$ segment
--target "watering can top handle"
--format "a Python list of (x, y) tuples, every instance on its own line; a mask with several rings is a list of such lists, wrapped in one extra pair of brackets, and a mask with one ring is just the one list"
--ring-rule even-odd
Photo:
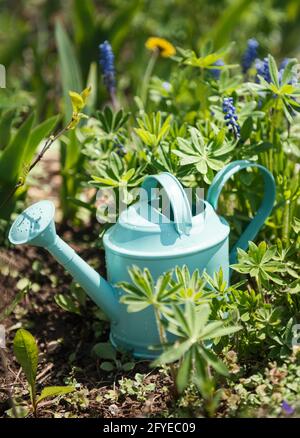
[(236, 261), (236, 252), (237, 248), (247, 249), (249, 241), (253, 240), (261, 227), (271, 212), (275, 201), (276, 189), (274, 178), (272, 174), (263, 166), (247, 160), (239, 160), (228, 164), (216, 175), (208, 191), (207, 201), (211, 204), (214, 209), (217, 209), (218, 199), (222, 189), (225, 184), (234, 174), (243, 169), (251, 167), (257, 167), (261, 173), (264, 179), (264, 193), (262, 202), (256, 214), (232, 249), (230, 255), (230, 262), (233, 263)]
[[(187, 196), (186, 195), (182, 186), (175, 176), (167, 172), (156, 175), (151, 175), (146, 177), (143, 182), (142, 187), (146, 192), (147, 197), (147, 201), (156, 198), (156, 193), (151, 189), (157, 188), (158, 184), (164, 189), (169, 199), (173, 211), (175, 227), (179, 235), (184, 234), (188, 235), (192, 226), (192, 214)], [(141, 200), (143, 201), (144, 192), (141, 193)]]

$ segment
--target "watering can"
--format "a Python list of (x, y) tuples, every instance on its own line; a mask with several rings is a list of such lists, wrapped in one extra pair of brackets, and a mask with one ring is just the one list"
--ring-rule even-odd
[[(83, 288), (89, 296), (105, 313), (111, 321), (110, 339), (113, 345), (119, 349), (129, 351), (136, 357), (150, 359), (158, 356), (159, 350), (149, 350), (149, 346), (160, 344), (153, 310), (151, 307), (136, 313), (128, 313), (125, 305), (119, 302), (123, 292), (114, 285), (120, 281), (131, 281), (127, 269), (134, 264), (141, 268), (147, 267), (155, 280), (164, 272), (178, 266), (187, 265), (191, 273), (198, 268), (201, 273), (204, 269), (211, 276), (222, 267), (225, 279), (229, 283), (230, 263), (235, 261), (237, 248), (247, 249), (248, 241), (253, 239), (272, 210), (275, 198), (275, 184), (272, 174), (264, 167), (253, 162), (243, 160), (233, 162), (224, 167), (215, 177), (208, 191), (207, 200), (203, 202), (203, 207), (198, 215), (193, 213), (184, 190), (179, 181), (169, 173), (163, 173), (146, 177), (142, 185), (146, 196), (141, 196), (140, 200), (121, 213), (117, 223), (107, 230), (103, 238), (107, 270), (107, 281), (82, 259), (56, 233), (54, 221), (54, 206), (52, 202), (44, 200), (32, 205), (16, 218), (9, 232), (9, 239), (14, 244), (30, 244), (46, 248)], [(221, 189), (229, 178), (238, 171), (249, 167), (257, 167), (264, 178), (264, 191), (262, 203), (257, 213), (229, 253), (229, 226), (225, 219), (217, 215), (216, 210)], [(164, 220), (163, 213), (149, 204), (153, 191), (156, 186), (161, 186), (167, 195), (174, 216), (169, 220)]]

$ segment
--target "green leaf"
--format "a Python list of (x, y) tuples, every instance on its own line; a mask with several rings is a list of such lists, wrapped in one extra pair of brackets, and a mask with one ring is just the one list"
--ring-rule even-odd
[(200, 353), (202, 356), (207, 362), (210, 365), (220, 374), (226, 376), (228, 376), (228, 370), (226, 366), (215, 356), (215, 354), (207, 349), (203, 348), (201, 348), (200, 351)]
[(17, 405), (16, 404), (15, 409), (13, 409), (11, 408), (4, 412), (6, 413), (8, 417), (13, 418), (25, 418), (29, 415), (30, 411), (30, 410), (29, 406)]
[(36, 378), (38, 362), (38, 348), (36, 342), (34, 338), (29, 331), (23, 329), (19, 329), (16, 334), (13, 341), (14, 353), (18, 362), (20, 364), (33, 393), (34, 393), (35, 387)]
[(278, 76), (278, 72), (276, 63), (274, 58), (269, 54), (268, 57), (268, 62), (270, 75), (273, 83), (276, 85), (277, 89), (281, 88), (280, 87)]
[(242, 327), (238, 326), (224, 327), (222, 321), (221, 323), (217, 325), (218, 321), (214, 323), (213, 322), (207, 325), (201, 334), (201, 338), (204, 340), (209, 339), (225, 336), (232, 334), (242, 329)]
[(155, 135), (152, 134), (141, 128), (134, 128), (134, 130), (136, 133), (145, 144), (149, 146), (154, 145), (155, 145), (156, 141), (156, 139)]
[(293, 222), (292, 227), (296, 234), (300, 234), (300, 222), (299, 218), (295, 217), (294, 218)]
[(73, 386), (51, 386), (43, 388), (43, 389), (40, 395), (37, 399), (36, 404), (40, 403), (43, 400), (50, 397), (52, 398), (61, 395), (67, 394), (75, 391), (76, 388)]
[(77, 303), (76, 302), (75, 303), (73, 298), (65, 294), (56, 294), (54, 297), (56, 304), (64, 310), (72, 313), (79, 314), (81, 313)]
[(297, 59), (291, 59), (288, 63), (285, 68), (282, 76), (281, 83), (282, 85), (287, 84), (291, 80), (294, 75), (294, 68), (296, 64), (297, 66)]
[(122, 180), (126, 181), (127, 182), (131, 179), (135, 172), (135, 169), (132, 168), (130, 169), (122, 176)]
[(118, 182), (110, 178), (104, 178), (92, 175), (92, 177), (95, 182), (99, 182), (101, 185), (106, 186), (116, 187), (118, 186)]
[(136, 285), (143, 294), (143, 295), (149, 299), (152, 299), (153, 295), (154, 287), (152, 278), (150, 273), (148, 269), (146, 268), (142, 271), (141, 269), (136, 266), (134, 266), (129, 270), (129, 274), (133, 283)]
[(156, 287), (157, 291), (157, 299), (162, 298), (164, 297), (166, 292), (167, 292), (168, 287), (172, 274), (172, 272), (169, 272), (165, 274), (160, 276), (157, 281)]
[(36, 149), (42, 140), (46, 138), (51, 134), (52, 134), (54, 129), (58, 122), (60, 116), (53, 116), (43, 122), (37, 126), (31, 131), (25, 153), (24, 160), (29, 165), (33, 157)]
[(183, 332), (184, 331), (187, 336), (191, 335), (189, 323), (189, 321), (187, 321), (186, 317), (181, 307), (179, 306), (174, 306), (173, 308), (173, 312), (175, 317), (179, 324), (179, 325)]
[(91, 91), (86, 103), (86, 114), (90, 115), (94, 110), (96, 105), (97, 97), (98, 80), (97, 71), (97, 64), (96, 62), (92, 62), (90, 66), (86, 87), (86, 88), (90, 87)]
[(108, 342), (104, 343), (99, 343), (95, 344), (92, 350), (93, 353), (100, 358), (108, 360), (115, 360), (116, 358), (116, 351), (114, 347)]
[(15, 111), (14, 109), (10, 109), (3, 113), (0, 120), (0, 150), (3, 150), (8, 144), (10, 139), (12, 122), (15, 116)]
[(203, 304), (197, 308), (197, 310), (195, 313), (195, 320), (196, 318), (195, 325), (195, 334), (200, 335), (200, 333), (203, 333), (204, 328), (206, 325), (208, 321), (209, 316), (211, 312), (211, 310), (209, 304)]
[(65, 121), (67, 122), (71, 119), (72, 110), (71, 101), (69, 97), (69, 91), (81, 92), (83, 88), (83, 84), (79, 64), (75, 56), (75, 51), (73, 46), (68, 35), (64, 29), (60, 21), (56, 21), (55, 28), (55, 37), (58, 51), (60, 70), (60, 75), (63, 88), (64, 98), (66, 110), (65, 113)]
[(133, 362), (127, 362), (123, 364), (122, 365), (122, 370), (126, 372), (128, 372), (134, 369), (135, 365), (135, 363)]
[(192, 367), (192, 352), (188, 351), (185, 355), (181, 364), (178, 370), (176, 378), (176, 385), (179, 393), (182, 393), (186, 387), (187, 387), (190, 380)]
[(150, 303), (146, 302), (143, 300), (142, 299), (139, 303), (136, 297), (122, 297), (120, 301), (128, 306), (127, 311), (130, 313), (140, 312), (150, 306)]
[(268, 142), (262, 142), (256, 145), (253, 145), (253, 148), (257, 154), (258, 153), (264, 152), (273, 148), (273, 144)]
[(159, 132), (158, 139), (158, 141), (161, 141), (168, 133), (169, 132), (172, 119), (172, 115), (169, 115), (163, 124)]
[(28, 291), (28, 287), (25, 287), (17, 293), (15, 297), (11, 303), (7, 305), (4, 309), (0, 314), (0, 323), (5, 319), (13, 312), (15, 308), (21, 301), (24, 297)]
[(248, 139), (250, 136), (252, 132), (253, 128), (253, 122), (252, 117), (248, 117), (243, 124), (241, 128), (241, 132), (240, 132), (242, 140), (244, 141)]
[(202, 174), (206, 174), (208, 169), (206, 162), (204, 160), (200, 160), (196, 165), (196, 169)]
[(113, 120), (114, 116), (112, 111), (110, 107), (108, 106), (106, 106), (103, 111), (105, 120), (108, 127), (109, 127), (109, 131), (112, 131), (113, 129)]
[(100, 367), (103, 371), (110, 372), (114, 370), (115, 368), (114, 364), (111, 362), (106, 361), (102, 363), (101, 363)]
[(199, 346), (193, 348), (194, 363), (195, 369), (195, 376), (198, 381), (197, 384), (200, 384), (204, 382), (207, 378), (207, 365), (205, 360), (202, 356), (202, 348)]
[(176, 343), (171, 347), (165, 350), (152, 364), (153, 367), (158, 366), (164, 364), (166, 364), (178, 361), (189, 349), (191, 347), (192, 343), (190, 339), (180, 343)]
[(27, 146), (31, 128), (34, 120), (34, 114), (31, 114), (20, 127), (17, 132), (3, 152), (0, 158), (0, 180), (2, 181), (14, 183), (20, 175), (22, 170), (23, 159), (26, 151)]

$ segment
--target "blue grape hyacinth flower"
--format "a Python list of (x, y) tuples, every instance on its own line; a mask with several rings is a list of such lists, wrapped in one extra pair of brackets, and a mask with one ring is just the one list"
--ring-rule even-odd
[(100, 59), (99, 61), (102, 68), (103, 77), (104, 83), (110, 95), (114, 95), (116, 83), (115, 76), (114, 56), (111, 45), (108, 41), (104, 41), (103, 43), (99, 45), (100, 55)]
[[(222, 69), (210, 69), (210, 71), (211, 75), (215, 78), (214, 79), (218, 80), (220, 78), (221, 70)], [(225, 65), (223, 60), (219, 59), (212, 65), (219, 66), (223, 66)]]
[[(262, 60), (261, 59), (257, 59), (255, 63), (256, 70), (258, 75), (262, 76), (265, 80), (266, 82), (270, 83), (271, 81), (271, 77), (269, 69), (269, 64), (268, 59), (267, 57)], [(258, 77), (258, 81), (259, 83), (259, 79)]]
[(236, 114), (236, 109), (233, 102), (233, 98), (231, 97), (225, 97), (223, 100), (223, 105), (222, 107), (224, 115), (224, 119), (228, 128), (234, 135), (237, 139), (240, 137), (240, 127), (238, 122), (238, 118)]
[(287, 66), (290, 61), (290, 58), (284, 58), (281, 63), (279, 67), (279, 70), (284, 70), (286, 66)]
[(244, 74), (248, 71), (255, 60), (257, 56), (257, 50), (259, 46), (259, 44), (255, 38), (252, 38), (248, 40), (246, 49), (242, 59), (242, 68)]

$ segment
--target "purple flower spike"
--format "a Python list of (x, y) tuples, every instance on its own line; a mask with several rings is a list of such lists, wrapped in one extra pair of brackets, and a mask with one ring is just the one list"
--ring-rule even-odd
[[(257, 69), (257, 74), (264, 78), (266, 82), (270, 83), (271, 81), (271, 77), (270, 73), (269, 68), (268, 58), (264, 58), (263, 60), (257, 59), (255, 63), (256, 71)], [(259, 79), (258, 77), (258, 81), (259, 83)]]
[(233, 98), (231, 97), (226, 97), (223, 99), (223, 103), (222, 107), (224, 115), (224, 119), (228, 128), (234, 135), (237, 140), (240, 136), (240, 127), (238, 122), (238, 118), (236, 114), (236, 109), (233, 102)]
[(252, 38), (248, 40), (246, 49), (242, 59), (242, 67), (243, 73), (246, 73), (249, 69), (253, 63), (257, 56), (257, 50), (259, 46), (259, 44), (255, 38)]
[(280, 70), (285, 69), (285, 68), (288, 64), (290, 62), (290, 58), (284, 58), (281, 63), (279, 69)]
[(111, 45), (108, 41), (104, 41), (103, 43), (99, 45), (100, 55), (100, 59), (99, 61), (102, 68), (104, 83), (109, 93), (112, 94), (115, 92), (115, 73), (114, 60), (114, 56)]

